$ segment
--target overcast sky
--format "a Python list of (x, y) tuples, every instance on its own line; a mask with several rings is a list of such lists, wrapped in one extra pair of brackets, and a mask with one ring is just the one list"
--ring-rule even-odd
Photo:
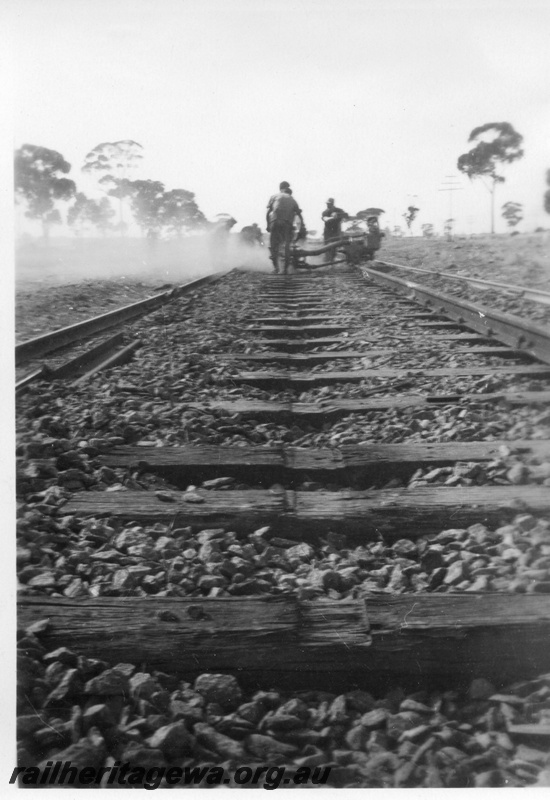
[[(542, 207), (546, 171), (550, 166), (550, 2), (491, 0), (270, 0), (17, 0), (15, 7), (15, 147), (28, 142), (60, 151), (73, 166), (71, 177), (90, 193), (92, 187), (79, 173), (85, 154), (99, 142), (134, 139), (144, 147), (145, 156), (139, 177), (161, 180), (169, 188), (194, 190), (200, 207), (210, 219), (219, 212), (232, 213), (241, 227), (254, 221), (265, 224), (265, 204), (282, 179), (290, 181), (309, 228), (321, 229), (320, 216), (329, 195), (350, 214), (373, 204), (387, 210), (382, 224), (395, 225), (411, 201), (421, 209), (417, 223), (433, 222), (439, 230), (449, 214), (449, 195), (438, 191), (447, 175), (457, 175), (456, 160), (467, 149), (470, 130), (485, 123), (508, 121), (524, 136), (525, 158), (505, 168), (506, 183), (497, 189), (497, 208), (509, 199), (525, 204), (525, 231), (550, 222)], [(464, 189), (452, 195), (458, 231), (481, 231), (489, 229), (489, 195), (484, 186), (459, 177)]]

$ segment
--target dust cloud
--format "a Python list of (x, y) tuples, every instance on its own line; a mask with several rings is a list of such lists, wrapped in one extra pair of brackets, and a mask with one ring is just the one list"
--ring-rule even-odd
[(52, 238), (49, 242), (24, 236), (17, 242), (15, 254), (15, 280), (18, 289), (102, 280), (119, 279), (136, 280), (156, 286), (167, 283), (179, 284), (216, 272), (234, 268), (240, 268), (268, 272), (271, 268), (268, 247), (245, 245), (237, 234), (230, 234), (225, 241), (217, 241), (207, 235), (197, 235), (171, 240), (151, 240), (132, 238)]

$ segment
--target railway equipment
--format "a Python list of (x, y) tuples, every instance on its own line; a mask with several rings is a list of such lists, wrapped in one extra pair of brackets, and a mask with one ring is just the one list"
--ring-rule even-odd
[[(362, 261), (373, 259), (375, 254), (380, 248), (382, 234), (378, 232), (369, 232), (357, 233), (353, 232), (343, 232), (342, 237), (336, 242), (314, 248), (304, 246), (300, 247), (296, 244), (292, 247), (292, 261), (295, 269), (316, 269), (337, 264), (357, 265)], [(335, 250), (345, 257), (340, 259), (335, 258), (330, 263), (315, 264), (307, 263), (307, 258), (323, 255)]]

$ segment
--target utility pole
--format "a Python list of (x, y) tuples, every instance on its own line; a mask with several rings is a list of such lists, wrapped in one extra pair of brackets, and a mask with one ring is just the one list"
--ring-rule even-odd
[(450, 232), (449, 237), (452, 239), (453, 222), (454, 223), (452, 207), (452, 196), (454, 191), (463, 190), (463, 186), (457, 180), (457, 176), (447, 175), (442, 183), (442, 187), (438, 191), (448, 192), (449, 196), (449, 228)]

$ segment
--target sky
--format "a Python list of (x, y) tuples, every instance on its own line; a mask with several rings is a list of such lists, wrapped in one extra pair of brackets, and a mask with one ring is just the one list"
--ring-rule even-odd
[(264, 227), (266, 202), (282, 180), (290, 181), (309, 229), (321, 230), (321, 214), (329, 196), (351, 214), (371, 205), (385, 209), (382, 225), (404, 225), (402, 215), (410, 203), (420, 208), (416, 228), (431, 222), (440, 232), (450, 213), (450, 194), (440, 191), (450, 175), (461, 188), (451, 194), (457, 233), (489, 231), (489, 193), (481, 181), (471, 182), (456, 170), (457, 157), (468, 150), (471, 129), (488, 122), (510, 122), (524, 138), (525, 158), (503, 169), (506, 182), (497, 188), (497, 232), (507, 229), (498, 209), (508, 200), (524, 204), (523, 231), (550, 224), (542, 205), (546, 170), (550, 168), (550, 6), (548, 0), (258, 0), (19, 0), (13, 3), (14, 147), (29, 143), (57, 150), (72, 164), (71, 176), (88, 195), (96, 190), (91, 180), (79, 172), (87, 152), (101, 142), (131, 139), (143, 145), (145, 158), (136, 177), (163, 181), (167, 189), (182, 188), (195, 192), (198, 204), (209, 219), (225, 211), (238, 219), (237, 229), (255, 221)]

